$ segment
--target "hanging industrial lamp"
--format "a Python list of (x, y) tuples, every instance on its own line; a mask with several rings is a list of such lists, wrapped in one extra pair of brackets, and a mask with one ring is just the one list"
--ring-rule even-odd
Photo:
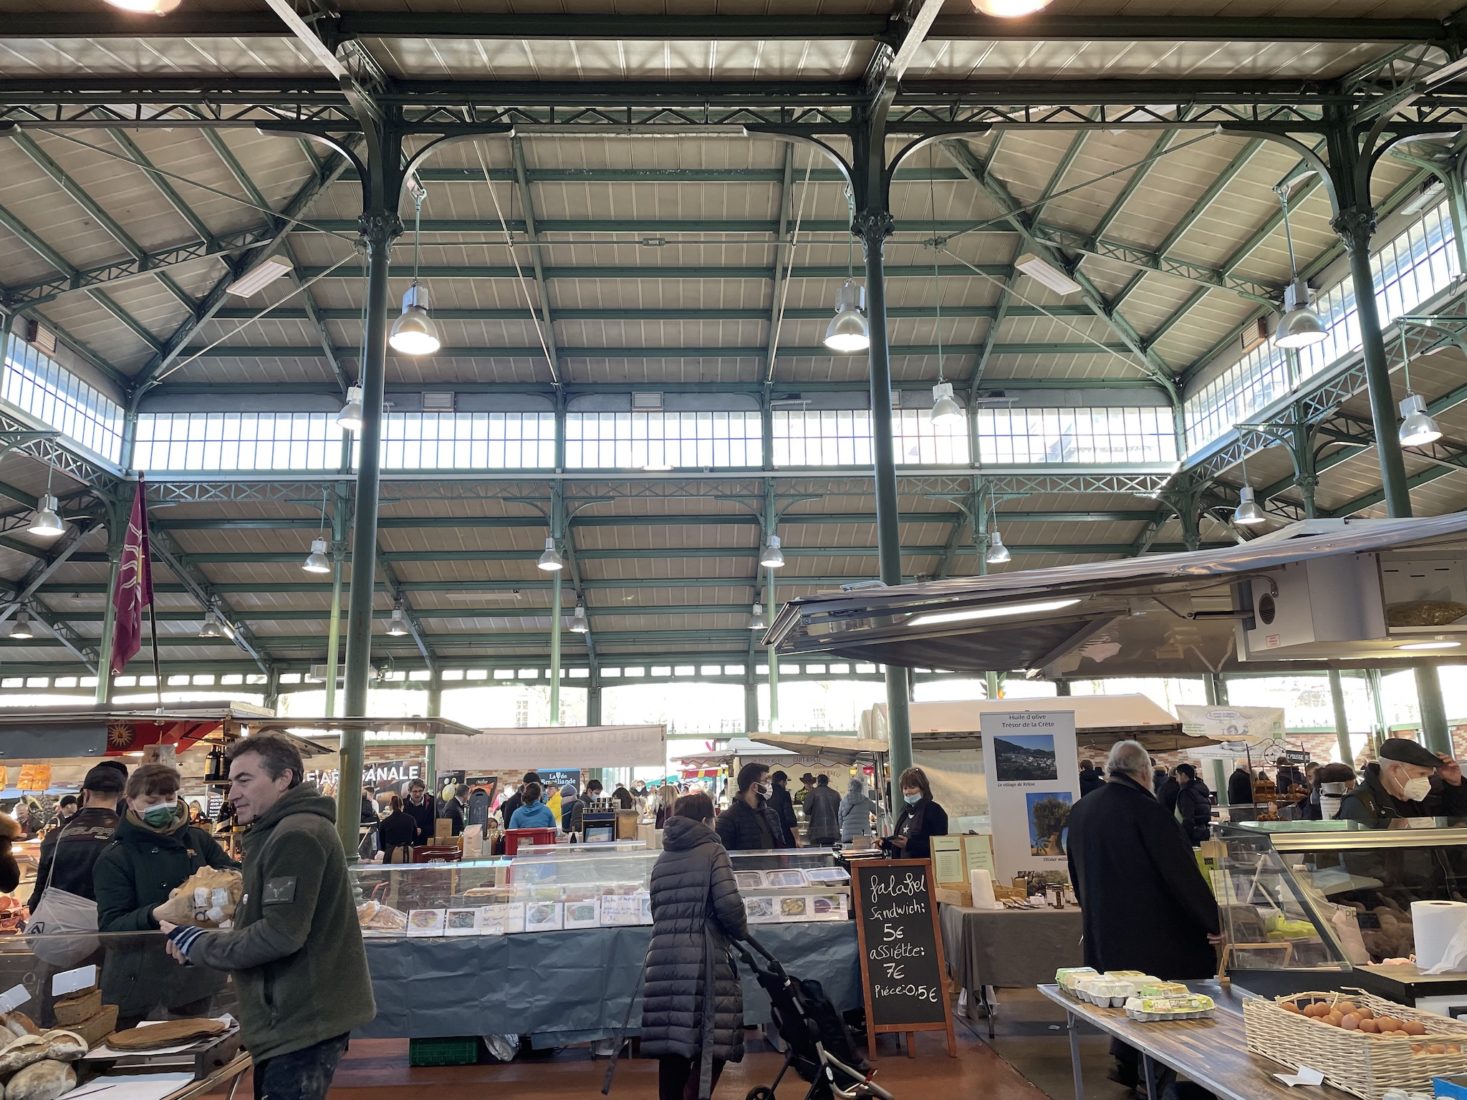
[(409, 632), (402, 606), (399, 602), (392, 610), (386, 632), (390, 636), (397, 637), (406, 636)]
[(36, 510), (27, 529), (30, 534), (44, 538), (55, 538), (65, 533), (67, 527), (59, 514), (59, 503), (56, 497), (48, 492), (39, 498)]
[(749, 626), (752, 631), (761, 631), (766, 629), (766, 623), (763, 606), (760, 602), (755, 602), (752, 606)]
[(303, 571), (314, 574), (325, 574), (331, 572), (331, 566), (328, 555), (328, 544), (326, 539), (318, 537), (312, 540), (310, 551), (302, 565)]
[(1291, 270), (1291, 281), (1284, 294), (1284, 313), (1275, 330), (1273, 341), (1276, 346), (1291, 349), (1306, 347), (1324, 341), (1328, 336), (1328, 329), (1323, 319), (1311, 306), (1311, 291), (1306, 281), (1300, 278), (1294, 251), (1288, 214), (1288, 184), (1280, 184), (1275, 190), (1281, 204), (1283, 225)]
[(347, 432), (356, 433), (361, 431), (363, 418), (363, 392), (361, 386), (348, 386), (345, 403), (335, 418), (336, 425)]
[(570, 627), (571, 632), (582, 634), (587, 634), (589, 630), (585, 607), (582, 601), (578, 600), (573, 612)]
[(972, 0), (974, 9), (982, 14), (999, 18), (1016, 18), (1032, 14), (1048, 7), (1052, 0)]
[(201, 639), (210, 639), (224, 637), (225, 633), (221, 626), (216, 610), (211, 605), (206, 611), (205, 617), (197, 636)]
[[(933, 248), (934, 292), (936, 296), (934, 333), (936, 342), (938, 381), (932, 389), (934, 402), (929, 414), (929, 422), (933, 427), (945, 430), (961, 426), (964, 422), (964, 407), (953, 397), (953, 384), (945, 379), (942, 334), (941, 293), (939, 277), (938, 253), (934, 241)], [(930, 212), (933, 224), (937, 223), (935, 196), (935, 146), (929, 148), (929, 186)]]
[(1399, 407), (1403, 418), (1398, 435), (1401, 445), (1416, 447), (1428, 445), (1442, 438), (1442, 430), (1427, 408), (1424, 398), (1413, 392), (1409, 374), (1410, 358), (1403, 325), (1400, 332), (1404, 379), (1407, 392)]
[(987, 565), (997, 565), (1009, 563), (1011, 559), (1011, 553), (1004, 544), (999, 530), (995, 528), (989, 534), (989, 544), (985, 559)]
[(17, 609), (8, 637), (18, 640), (28, 640), (34, 637), (30, 624), (29, 614), (24, 606)]
[(760, 558), (760, 567), (775, 569), (781, 568), (786, 564), (781, 548), (781, 541), (778, 535), (770, 534)]
[(110, 5), (124, 11), (140, 14), (166, 15), (177, 9), (181, 5), (181, 0), (105, 0)]
[(828, 324), (823, 344), (832, 351), (844, 353), (854, 353), (869, 349), (870, 337), (867, 319), (864, 311), (865, 303), (864, 288), (849, 277), (842, 285), (838, 293), (835, 305), (835, 315)]
[(1245, 485), (1240, 491), (1238, 504), (1233, 513), (1233, 523), (1240, 526), (1255, 526), (1266, 522), (1266, 517), (1257, 503), (1254, 487)]
[(556, 547), (554, 537), (547, 537), (545, 541), (545, 548), (537, 563), (539, 569), (546, 572), (558, 572), (564, 568), (564, 562)]
[(439, 350), (441, 343), (436, 327), (430, 315), (428, 291), (419, 283), (421, 222), (421, 209), (426, 193), (419, 184), (413, 191), (415, 203), (413, 280), (402, 300), (402, 313), (392, 326), (388, 341), (393, 350), (406, 355), (419, 356), (433, 354)]

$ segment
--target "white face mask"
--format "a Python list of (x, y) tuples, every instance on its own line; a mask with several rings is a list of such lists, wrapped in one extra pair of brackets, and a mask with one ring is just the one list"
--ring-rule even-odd
[(767, 799), (772, 796), (773, 790), (773, 784), (769, 782), (763, 782), (756, 785), (756, 788), (761, 796)]
[(1430, 777), (1417, 777), (1406, 779), (1403, 783), (1403, 797), (1405, 801), (1418, 802), (1424, 799), (1431, 791)]

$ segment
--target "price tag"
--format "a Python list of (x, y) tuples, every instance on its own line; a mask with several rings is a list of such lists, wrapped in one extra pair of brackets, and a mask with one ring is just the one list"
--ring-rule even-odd
[(52, 981), (52, 994), (57, 997), (89, 989), (97, 984), (97, 968), (94, 964), (56, 974)]
[(22, 985), (17, 985), (0, 994), (0, 1012), (7, 1013), (14, 1011), (31, 999), (31, 993)]

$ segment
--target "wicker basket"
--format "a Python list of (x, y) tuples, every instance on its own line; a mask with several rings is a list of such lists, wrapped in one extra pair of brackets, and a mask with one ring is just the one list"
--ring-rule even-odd
[[(1275, 999), (1246, 998), (1243, 1008), (1247, 1049), (1293, 1069), (1304, 1065), (1323, 1073), (1327, 1083), (1364, 1100), (1379, 1100), (1387, 1089), (1432, 1092), (1432, 1077), (1467, 1071), (1467, 1025), (1441, 1015), (1406, 1007), (1359, 990), (1339, 992), (1305, 992)], [(1379, 1015), (1422, 1022), (1427, 1030), (1424, 1035), (1398, 1038), (1340, 1029), (1279, 1007), (1289, 1001), (1301, 1007), (1316, 1002), (1335, 1004), (1346, 999)], [(1443, 1042), (1463, 1044), (1461, 1054), (1413, 1054), (1412, 1045)]]

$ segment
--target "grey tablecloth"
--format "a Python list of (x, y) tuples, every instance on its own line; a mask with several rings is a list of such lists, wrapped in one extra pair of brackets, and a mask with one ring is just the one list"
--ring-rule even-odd
[(999, 987), (1022, 987), (1054, 982), (1056, 968), (1081, 965), (1081, 914), (1076, 907), (1063, 910), (1006, 910), (986, 911), (943, 904), (939, 915), (949, 976), (961, 983), (963, 988), (976, 991), (985, 985)]
[[(366, 944), (377, 1009), (375, 1021), (355, 1034), (370, 1037), (438, 1037), (497, 1034), (544, 1036), (539, 1045), (587, 1041), (615, 1035), (621, 1028), (630, 997), (639, 993), (638, 980), (652, 929), (648, 926), (513, 935), (433, 939), (369, 939)], [(854, 922), (846, 921), (757, 926), (752, 934), (796, 977), (818, 979), (836, 1005), (847, 1010), (861, 1003)], [(754, 1026), (769, 1021), (769, 1000), (740, 959), (746, 1023)], [(636, 1035), (640, 1009), (631, 1012), (631, 1034)]]

